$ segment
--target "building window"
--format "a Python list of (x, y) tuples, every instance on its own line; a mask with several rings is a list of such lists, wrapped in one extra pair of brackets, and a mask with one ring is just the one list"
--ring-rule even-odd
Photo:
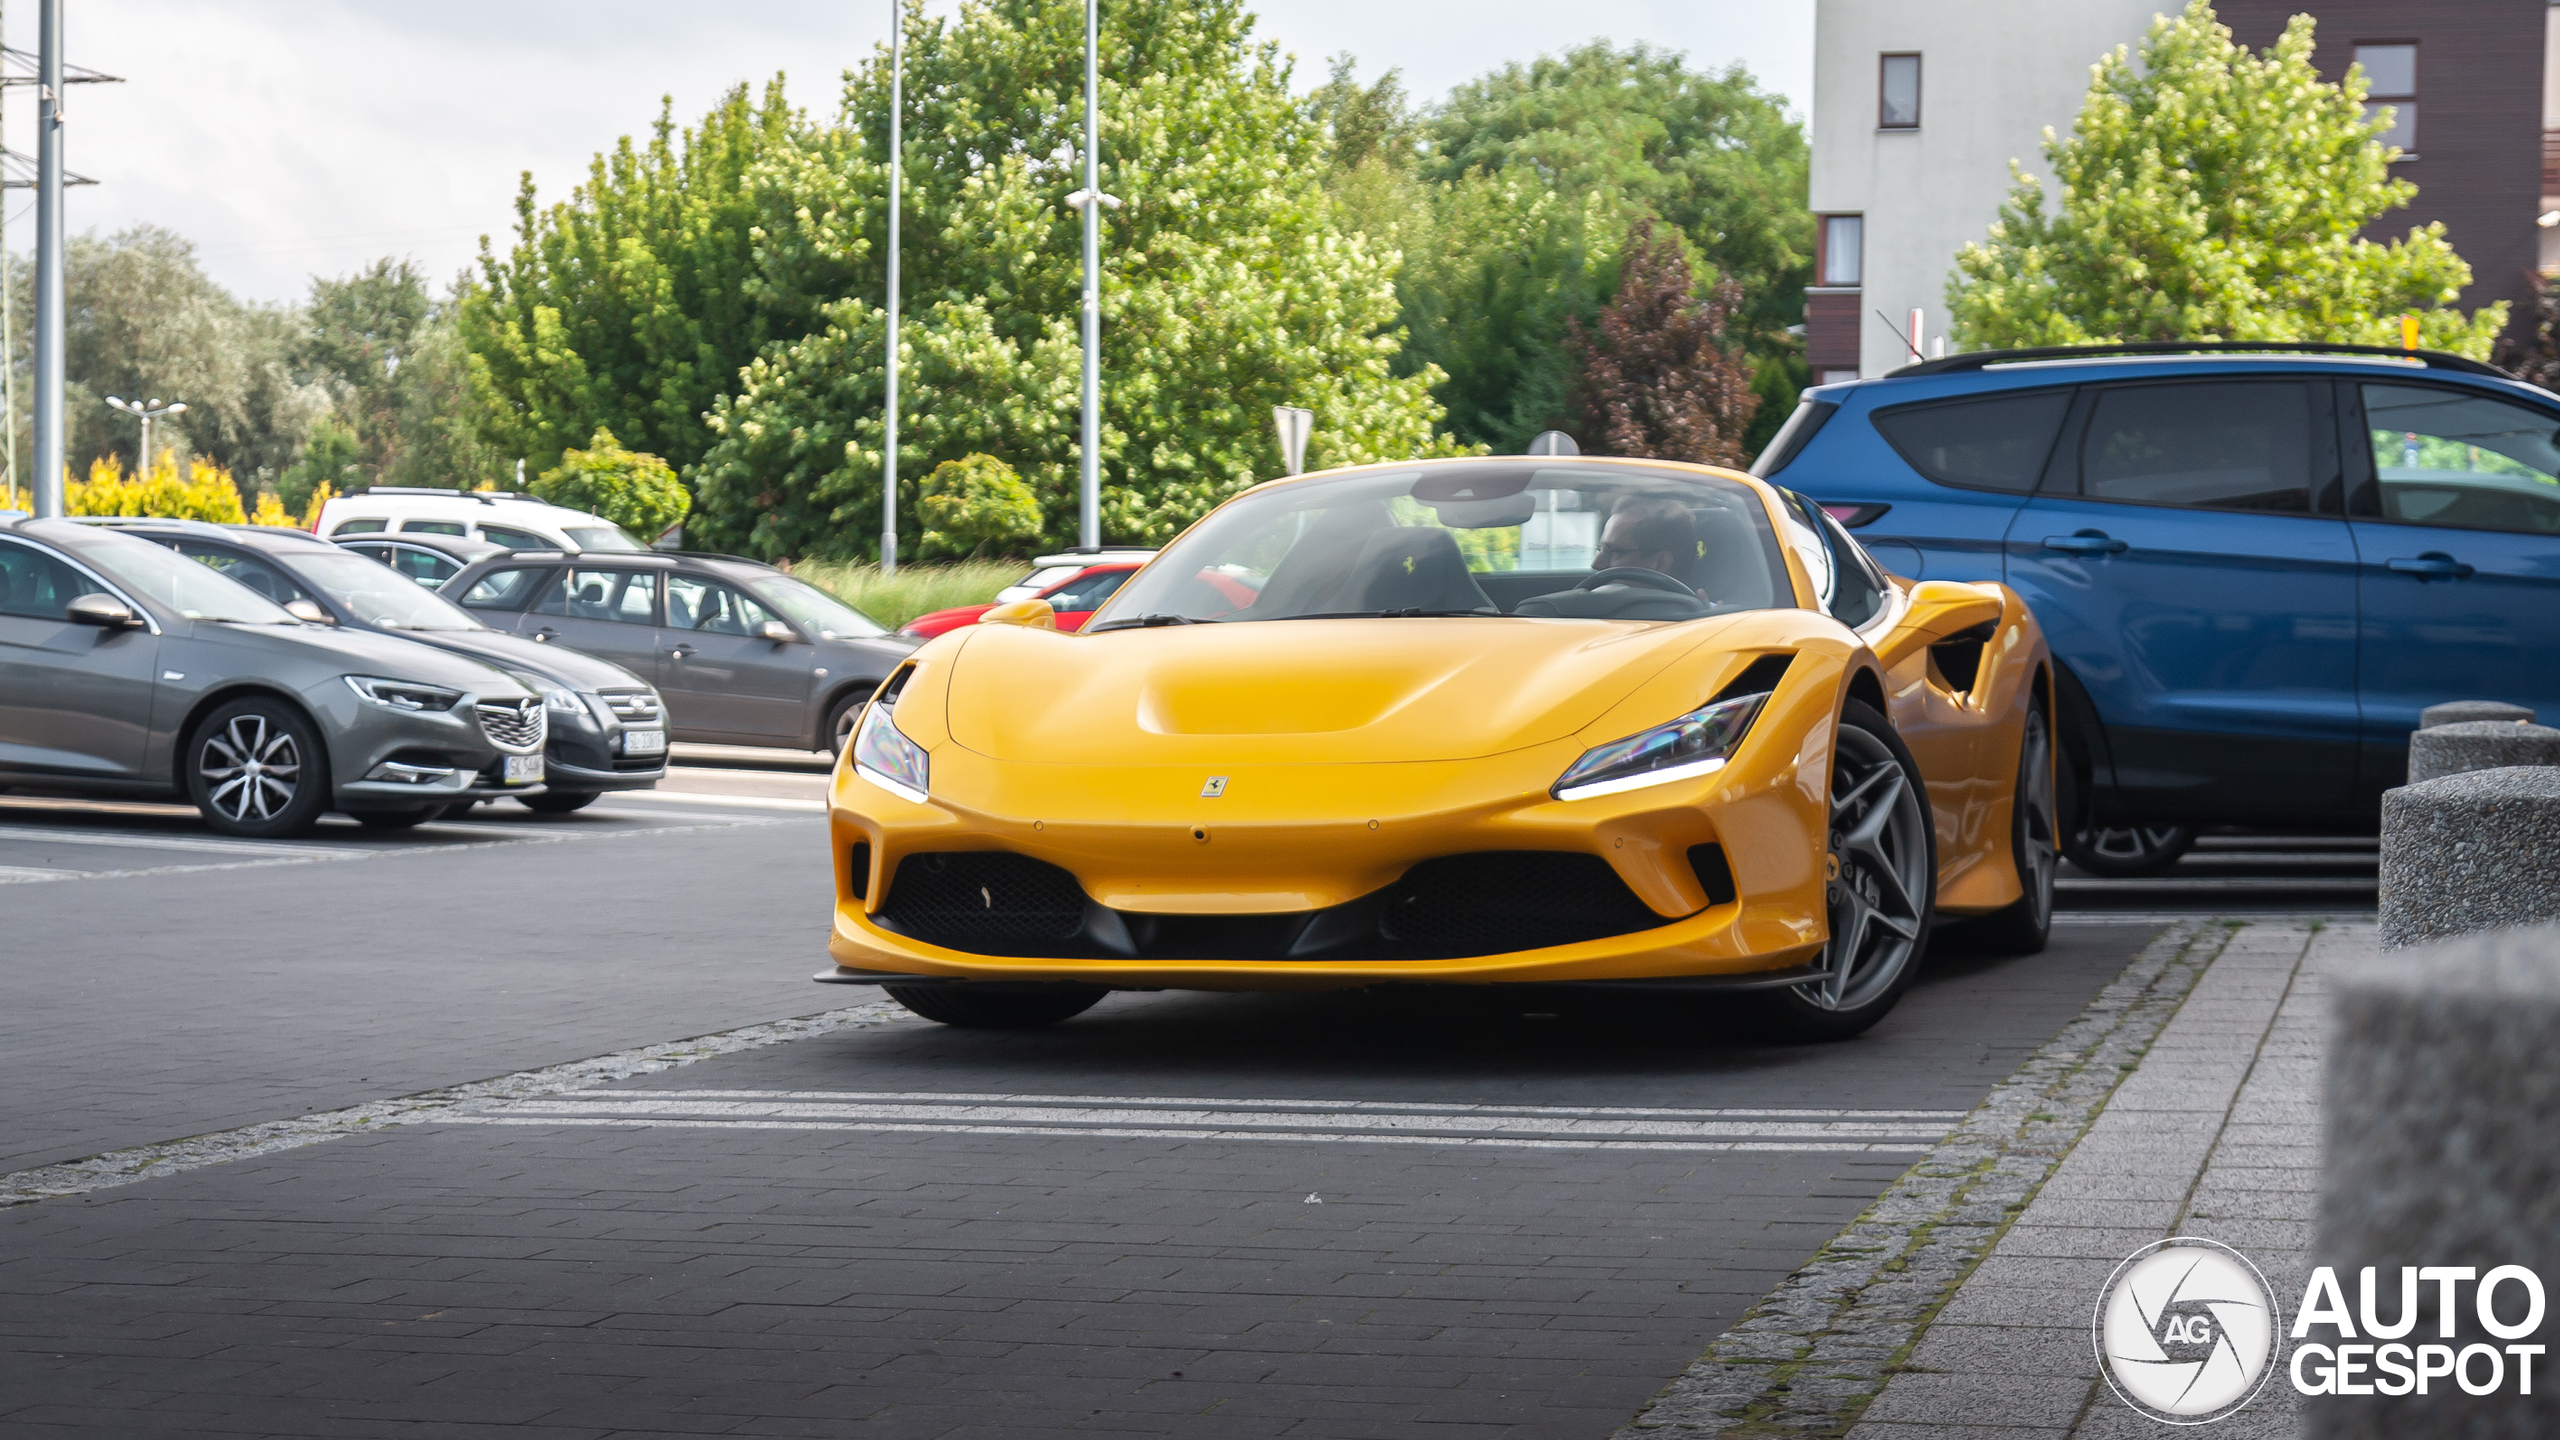
[(1921, 84), (1921, 57), (1918, 53), (1883, 54), (1880, 65), (1880, 91), (1879, 128), (1904, 129), (1917, 128), (1920, 123)]
[(2380, 144), (2401, 149), (2404, 159), (2415, 158), (2418, 147), (2417, 61), (2418, 45), (2412, 42), (2358, 43), (2354, 48), (2355, 63), (2362, 68), (2368, 82), (2368, 94), (2364, 109), (2369, 120), (2386, 108), (2394, 112), (2393, 124), (2379, 136)]
[(1818, 239), (1817, 283), (1824, 286), (1853, 287), (1862, 285), (1862, 215), (1828, 215), (1821, 217)]

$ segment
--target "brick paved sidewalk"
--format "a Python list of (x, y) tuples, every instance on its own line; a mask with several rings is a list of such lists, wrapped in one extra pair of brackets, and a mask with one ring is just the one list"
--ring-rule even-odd
[[(2164, 1428), (2129, 1409), (2100, 1378), (2090, 1336), (2096, 1296), (2112, 1270), (2136, 1249), (2173, 1234), (2219, 1240), (2252, 1259), (2287, 1308), (2307, 1279), (2318, 1194), (2318, 1075), (2327, 978), (2341, 962), (2377, 952), (2373, 926), (2257, 924), (2234, 935), (2085, 1134), (1943, 1310), (1850, 1434), (1851, 1440), (2023, 1440), (2027, 1437), (2158, 1437)], [(2213, 1427), (2218, 1440), (2247, 1440), (2296, 1434), (2298, 1396), (2276, 1375), (2244, 1411)]]

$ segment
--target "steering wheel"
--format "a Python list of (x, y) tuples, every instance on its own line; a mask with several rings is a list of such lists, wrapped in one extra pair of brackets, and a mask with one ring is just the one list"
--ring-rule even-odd
[(1575, 586), (1576, 590), (1592, 590), (1607, 584), (1625, 584), (1664, 591), (1695, 599), (1696, 592), (1675, 578), (1645, 567), (1619, 566), (1598, 571)]

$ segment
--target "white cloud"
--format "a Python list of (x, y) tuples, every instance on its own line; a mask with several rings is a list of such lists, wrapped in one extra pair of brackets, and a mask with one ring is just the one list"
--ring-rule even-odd
[[(66, 0), (66, 57), (126, 79), (68, 92), (66, 164), (103, 183), (71, 191), (66, 215), (73, 231), (159, 223), (196, 239), (209, 272), (244, 298), (297, 299), (313, 273), (340, 273), (384, 254), (409, 254), (440, 278), (468, 264), (483, 233), (505, 239), (522, 170), (553, 198), (583, 179), (589, 159), (624, 134), (644, 135), (668, 94), (680, 125), (696, 117), (730, 86), (787, 71), (798, 104), (831, 109), (837, 75), (886, 38), (888, 0), (852, 6), (791, 0), (710, 6), (639, 0), (610, 5), (552, 0), (448, 0), (432, 5), (273, 0)], [(1366, 76), (1400, 65), (1412, 93), (1428, 98), (1477, 73), (1597, 36), (1667, 45), (1711, 66), (1738, 59), (1804, 109), (1811, 73), (1811, 0), (1586, 0), (1566, 7), (1520, 0), (1267, 0), (1258, 29), (1297, 55), (1302, 85), (1321, 78), (1326, 55), (1351, 50)], [(32, 98), (22, 86), (5, 98), (10, 148), (32, 151)], [(11, 191), (9, 241), (20, 250), (32, 242), (28, 192)], [(10, 43), (33, 48), (35, 5), (9, 6)]]

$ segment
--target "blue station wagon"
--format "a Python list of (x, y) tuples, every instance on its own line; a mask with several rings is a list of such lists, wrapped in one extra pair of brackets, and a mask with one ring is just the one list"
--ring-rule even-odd
[(1822, 503), (1886, 566), (1910, 578), (2006, 581), (2033, 605), (2059, 662), (2060, 727), (2080, 806), (2075, 860), (2132, 874), (2170, 861), (2199, 824), (2371, 831), (2382, 791), (2404, 781), (2408, 736), (2427, 704), (2495, 698), (2560, 716), (2560, 398), (2478, 362), (2433, 352), (2240, 344), (2090, 347), (1966, 353), (1808, 392), (1754, 470)]

